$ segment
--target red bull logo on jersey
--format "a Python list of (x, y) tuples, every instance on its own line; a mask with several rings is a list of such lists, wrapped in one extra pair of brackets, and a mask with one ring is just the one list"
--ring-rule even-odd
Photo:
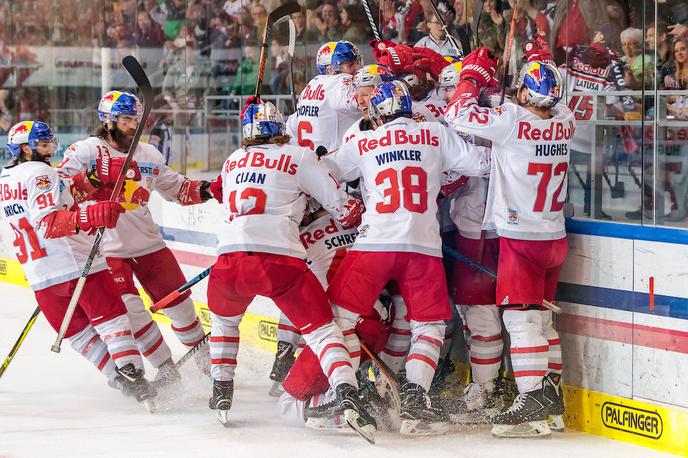
[(335, 234), (341, 231), (332, 218), (329, 222), (324, 228), (319, 228), (311, 230), (305, 232), (300, 235), (300, 239), (302, 244), (305, 249), (323, 239), (327, 235)]
[(28, 191), (20, 184), (22, 183), (17, 183), (15, 187), (12, 187), (8, 184), (5, 183), (0, 186), (0, 200), (4, 201), (15, 200), (27, 200), (28, 196)]
[(376, 139), (365, 138), (358, 141), (359, 154), (362, 155), (366, 152), (373, 150), (379, 147), (395, 146), (408, 144), (417, 145), (426, 145), (435, 147), (439, 146), (439, 136), (432, 136), (430, 129), (421, 129), (418, 134), (410, 134), (403, 130), (388, 130), (383, 137)]
[(319, 84), (314, 88), (309, 85), (305, 87), (302, 93), (299, 101), (321, 101), (325, 99), (325, 92), (323, 88), (323, 84)]
[(276, 170), (291, 175), (295, 175), (299, 164), (291, 163), (292, 156), (288, 154), (281, 154), (279, 158), (268, 158), (264, 153), (247, 151), (244, 156), (237, 160), (230, 160), (225, 163), (225, 172), (230, 172), (236, 168), (247, 168), (245, 167), (262, 168)]
[(40, 175), (42, 176), (37, 176), (35, 179), (35, 185), (39, 190), (44, 191), (49, 191), (52, 187), (52, 183), (48, 175)]
[(554, 141), (571, 140), (575, 131), (574, 121), (569, 121), (567, 127), (563, 122), (551, 121), (549, 127), (542, 129), (534, 126), (530, 121), (520, 121), (519, 125), (517, 138), (530, 141)]

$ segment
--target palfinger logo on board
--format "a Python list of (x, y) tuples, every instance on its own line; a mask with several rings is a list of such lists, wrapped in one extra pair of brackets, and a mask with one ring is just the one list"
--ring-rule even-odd
[(278, 325), (274, 322), (260, 320), (259, 323), (259, 337), (260, 339), (272, 342), (277, 342), (277, 331)]
[(663, 421), (661, 416), (656, 412), (623, 405), (611, 402), (606, 402), (602, 405), (601, 412), (602, 422), (608, 428), (617, 430), (653, 439), (660, 439), (663, 433)]

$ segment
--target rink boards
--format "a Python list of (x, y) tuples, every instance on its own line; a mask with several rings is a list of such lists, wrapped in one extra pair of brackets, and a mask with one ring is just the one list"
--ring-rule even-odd
[[(556, 323), (561, 335), (566, 387), (567, 423), (572, 428), (611, 438), (688, 456), (688, 303), (688, 231), (618, 224), (568, 220), (570, 252), (559, 286), (558, 300), (563, 310)], [(214, 202), (186, 208), (165, 202), (155, 193), (149, 205), (163, 234), (189, 279), (212, 264), (215, 258), (213, 229), (222, 218), (221, 206)], [(259, 297), (251, 306), (241, 326), (242, 342), (271, 351), (275, 350), (277, 310), (269, 300)], [(1, 224), (0, 279), (26, 285), (19, 263), (13, 259), (13, 233)], [(194, 287), (192, 295), (204, 325), (209, 323), (206, 301), (207, 280)]]

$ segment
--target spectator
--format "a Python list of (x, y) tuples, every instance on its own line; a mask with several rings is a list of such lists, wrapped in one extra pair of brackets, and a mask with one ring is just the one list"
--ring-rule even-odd
[(433, 50), (444, 56), (451, 55), (456, 55), (456, 52), (452, 46), (443, 29), (440, 20), (435, 15), (431, 15), (425, 23), (429, 30), (428, 35), (417, 41), (414, 47), (425, 47)]
[(525, 0), (523, 3), (523, 7), (517, 16), (516, 31), (524, 40), (529, 40), (534, 39), (536, 34), (540, 34), (547, 40), (549, 37), (550, 28), (546, 16), (540, 11), (533, 7), (532, 0)]
[(464, 28), (469, 35), (473, 32), (471, 23), (474, 17), (473, 2), (471, 2), (467, 5), (465, 0), (455, 0), (453, 4), (454, 14), (453, 19), (450, 25), (450, 31), (460, 28)]
[(165, 40), (165, 35), (160, 25), (153, 21), (147, 11), (139, 11), (137, 18), (137, 24), (135, 34), (137, 46), (144, 47), (153, 47), (157, 48), (162, 47)]
[(322, 43), (329, 41), (336, 41), (341, 39), (342, 31), (338, 18), (338, 13), (336, 5), (333, 3), (326, 2), (321, 5), (319, 14), (315, 21), (316, 28), (319, 32), (319, 41)]
[(653, 73), (652, 67), (653, 61), (651, 56), (642, 53), (643, 44), (644, 40), (642, 30), (635, 28), (627, 28), (621, 34), (621, 44), (624, 56), (620, 59), (626, 64), (626, 86), (632, 90), (637, 90), (651, 85)]
[(152, 20), (156, 23), (162, 28), (165, 24), (167, 15), (167, 11), (164, 4), (158, 4), (157, 0), (144, 0), (139, 6), (139, 10), (143, 10), (148, 12)]
[(305, 45), (309, 43), (318, 43), (318, 35), (312, 31), (307, 28), (306, 16), (306, 12), (303, 8), (301, 11), (293, 14), (291, 16), (295, 26), (296, 32), (296, 41), (297, 45)]
[(667, 63), (660, 72), (661, 79), (660, 83), (660, 87), (664, 89), (688, 89), (688, 41), (685, 39), (676, 39), (672, 46), (673, 59)]
[(233, 17), (238, 17), (241, 13), (242, 4), (242, 0), (226, 0), (223, 6), (223, 10), (229, 15)]
[(611, 23), (607, 9), (608, 0), (557, 0), (557, 4), (550, 36), (549, 37), (550, 45), (553, 51), (555, 60), (559, 65), (566, 61), (566, 53), (580, 44), (590, 43), (592, 38), (592, 32), (600, 29), (603, 24)]
[(256, 40), (261, 43), (262, 40), (262, 34), (266, 24), (267, 20), (267, 10), (263, 4), (255, 4), (250, 7), (250, 13), (251, 19), (256, 31)]
[(165, 74), (162, 85), (163, 98), (173, 109), (194, 110), (199, 106), (198, 100), (200, 94), (207, 85), (203, 75), (202, 66), (197, 62), (196, 55), (197, 44), (193, 33), (188, 26), (182, 26), (179, 30), (178, 34), (173, 43), (171, 64)]
[(657, 67), (661, 68), (670, 60), (672, 51), (668, 41), (668, 31), (667, 24), (659, 19), (656, 23), (657, 27), (651, 25), (647, 27), (645, 39), (648, 54), (652, 55), (656, 53), (657, 61)]
[(485, 46), (492, 50), (496, 55), (501, 56), (504, 49), (504, 42), (509, 24), (503, 18), (502, 13), (497, 0), (486, 0), (483, 7), (483, 11), (478, 26), (477, 35), (480, 46)]
[(262, 37), (258, 37), (258, 31), (253, 21), (250, 9), (246, 5), (241, 7), (239, 19), (237, 24), (238, 28), (237, 34), (239, 38), (239, 43), (245, 46), (253, 46), (257, 45)]
[(167, 13), (165, 17), (164, 30), (166, 37), (174, 40), (177, 36), (186, 16), (186, 0), (166, 0), (166, 5), (165, 3)]
[(342, 29), (342, 39), (355, 43), (361, 43), (366, 41), (367, 34), (367, 24), (364, 13), (358, 7), (350, 5), (345, 5), (340, 11), (340, 18)]
[(244, 55), (235, 77), (234, 83), (229, 86), (229, 93), (232, 95), (246, 95), (251, 94), (255, 91), (255, 86), (258, 76), (258, 49), (254, 46), (244, 46)]

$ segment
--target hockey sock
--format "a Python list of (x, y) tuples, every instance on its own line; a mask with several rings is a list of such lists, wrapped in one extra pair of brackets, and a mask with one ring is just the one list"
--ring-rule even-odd
[(549, 347), (548, 356), (548, 373), (552, 372), (558, 374), (562, 374), (562, 358), (559, 335), (553, 325), (553, 312), (549, 310), (544, 311), (540, 311), (542, 318), (544, 336), (547, 338)]
[(125, 294), (121, 296), (127, 308), (127, 314), (132, 328), (133, 336), (137, 346), (143, 357), (147, 358), (152, 365), (157, 368), (166, 361), (171, 358), (171, 352), (169, 346), (165, 343), (158, 324), (152, 320), (151, 316), (145, 308), (140, 296), (131, 294)]
[(291, 322), (284, 313), (280, 313), (279, 322), (277, 332), (277, 342), (286, 342), (292, 345), (293, 348), (296, 349), (301, 335), (299, 331)]
[(542, 320), (539, 310), (505, 310), (503, 316), (504, 325), (509, 334), (511, 342), (510, 352), (514, 376), (520, 393), (526, 393), (541, 388), (542, 379), (547, 373), (549, 345), (547, 339), (543, 333)]
[(379, 356), (382, 361), (386, 363), (396, 375), (403, 366), (411, 344), (411, 335), (410, 324), (405, 318), (407, 311), (406, 306), (401, 296), (396, 295), (392, 297), (394, 312), (394, 318), (391, 325), (390, 335), (386, 344)]
[(94, 326), (95, 329), (100, 336), (102, 340), (106, 345), (115, 365), (120, 369), (130, 363), (134, 365), (136, 369), (143, 370), (143, 361), (132, 335), (128, 318), (124, 314)]
[(222, 317), (211, 312), (211, 335), (209, 341), (209, 346), (211, 362), (211, 376), (213, 380), (222, 381), (232, 381), (234, 377), (237, 361), (237, 357), (240, 339), (239, 334), (239, 324), (244, 314), (242, 314), (232, 317)]
[(440, 351), (440, 358), (444, 358), (451, 350), (453, 340), (457, 325), (456, 324), (456, 316), (451, 319), (445, 321), (445, 332), (444, 339), (442, 347)]
[(426, 322), (420, 322), (411, 320), (410, 324), (412, 336), (410, 351), (405, 363), (406, 373), (406, 377), (409, 382), (419, 385), (427, 391), (429, 390), (437, 365), (444, 337), (445, 329), (445, 325), (443, 321)]
[(463, 312), (464, 309), (462, 305), (456, 305), (456, 309), (460, 318), (462, 322), (462, 328), (464, 337), (466, 352), (470, 354), (471, 342), (471, 333), (469, 328), (467, 322), (465, 315)]
[[(344, 382), (358, 387), (355, 371), (360, 360), (360, 345), (356, 353), (355, 346), (351, 354), (345, 342), (345, 337), (340, 328), (332, 321), (310, 332), (302, 335), (307, 344), (317, 356), (324, 373), (332, 387), (336, 387)], [(353, 365), (352, 359), (356, 359), (356, 366)], [(355, 337), (354, 333), (348, 335)], [(354, 332), (351, 328), (349, 331)]]
[(471, 336), (470, 359), (473, 381), (481, 384), (497, 379), (502, 358), (503, 342), (501, 334), (501, 322), (498, 308), (494, 305), (462, 305), (461, 309)]
[(163, 313), (172, 320), (172, 328), (179, 340), (187, 347), (193, 347), (204, 338), (205, 334), (198, 318), (192, 301), (188, 297), (177, 305), (163, 309)]
[(81, 354), (106, 376), (109, 381), (113, 380), (117, 376), (115, 365), (105, 344), (92, 326), (88, 325), (81, 331), (69, 338), (70, 343), (73, 349)]

